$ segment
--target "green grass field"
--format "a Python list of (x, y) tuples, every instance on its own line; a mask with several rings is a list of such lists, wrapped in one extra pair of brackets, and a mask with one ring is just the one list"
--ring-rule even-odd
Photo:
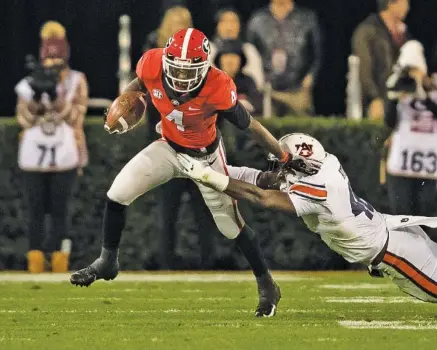
[(350, 349), (437, 349), (437, 305), (419, 302), (398, 291), (387, 279), (371, 279), (366, 272), (300, 273), (275, 273), (282, 290), (282, 298), (275, 318), (254, 318), (253, 312), (257, 302), (256, 286), (249, 273), (216, 273), (120, 274), (116, 282), (97, 282), (88, 288), (73, 287), (68, 281), (68, 275), (46, 275), (33, 276), (17, 273), (0, 273), (0, 349), (184, 349)]

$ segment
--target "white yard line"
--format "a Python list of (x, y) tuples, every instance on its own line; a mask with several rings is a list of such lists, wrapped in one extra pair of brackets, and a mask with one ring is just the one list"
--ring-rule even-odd
[(324, 297), (323, 300), (328, 303), (373, 303), (377, 304), (384, 303), (424, 303), (419, 300), (412, 297), (385, 297), (369, 296), (367, 297)]
[[(113, 282), (254, 282), (254, 276), (250, 273), (191, 273), (193, 272), (185, 273), (181, 272), (169, 273), (125, 273), (121, 272)], [(0, 282), (69, 282), (70, 274), (58, 274), (44, 273), (40, 274), (14, 273), (0, 273)], [(318, 279), (315, 277), (280, 273), (274, 277), (276, 281), (295, 282)]]
[(343, 327), (351, 329), (388, 329), (411, 330), (437, 330), (437, 323), (433, 322), (421, 321), (369, 321), (361, 321), (346, 320), (337, 322)]
[(378, 284), (362, 283), (359, 283), (355, 284), (325, 284), (320, 286), (320, 288), (325, 289), (329, 289), (350, 290), (357, 290), (364, 289), (362, 290), (376, 289), (374, 290), (383, 289), (388, 289), (395, 288), (397, 287), (393, 284)]

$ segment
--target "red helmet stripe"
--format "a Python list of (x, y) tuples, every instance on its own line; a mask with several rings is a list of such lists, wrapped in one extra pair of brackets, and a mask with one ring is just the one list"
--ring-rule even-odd
[(184, 41), (183, 41), (181, 57), (182, 59), (186, 59), (189, 43), (189, 41), (191, 37), (192, 33), (194, 29), (192, 28), (188, 28), (185, 34)]

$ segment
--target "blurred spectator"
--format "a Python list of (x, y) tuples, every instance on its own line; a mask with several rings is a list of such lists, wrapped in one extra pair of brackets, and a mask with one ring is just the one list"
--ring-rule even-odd
[(431, 78), (436, 86), (437, 86), (437, 43), (436, 43), (433, 48), (432, 53), (430, 59), (430, 72)]
[[(88, 98), (88, 88), (86, 78), (83, 73), (70, 69), (68, 63), (70, 50), (64, 27), (57, 22), (49, 21), (41, 28), (40, 62), (28, 61), (31, 74), (19, 82), (15, 89), (18, 96), (18, 101), (16, 110), (18, 123), (23, 127), (20, 139), (18, 162), (23, 172), (25, 192), (28, 201), (29, 217), (29, 236), (28, 271), (34, 273), (43, 272), (45, 263), (45, 255), (51, 255), (51, 267), (54, 272), (67, 272), (70, 252), (68, 208), (76, 176), (88, 162), (88, 157), (83, 129), (83, 124)], [(44, 248), (44, 222), (46, 213), (51, 215), (50, 234)]]
[(188, 9), (184, 7), (180, 6), (176, 6), (168, 9), (165, 13), (159, 28), (148, 35), (145, 42), (143, 46), (143, 52), (153, 48), (163, 48), (165, 45), (169, 37), (179, 30), (184, 28), (193, 27), (191, 15)]
[[(213, 64), (215, 64), (215, 57), (219, 48), (223, 40), (241, 40), (241, 25), (240, 18), (237, 12), (230, 8), (226, 8), (219, 11), (216, 17), (217, 23), (216, 34), (211, 43), (211, 53), (210, 57)], [(255, 82), (258, 89), (262, 89), (264, 85), (264, 75), (262, 61), (261, 57), (255, 46), (247, 42), (242, 42), (242, 49), (246, 57), (246, 63), (244, 63), (242, 67), (243, 73), (252, 78)]]
[(389, 153), (387, 163), (387, 181), (390, 204), (393, 214), (406, 215), (435, 216), (437, 207), (437, 191), (436, 187), (437, 171), (437, 131), (436, 127), (437, 113), (437, 90), (427, 75), (427, 67), (423, 51), (423, 46), (417, 41), (408, 41), (401, 49), (399, 60), (387, 82), (388, 89), (385, 116), (386, 125), (394, 129), (389, 146)]
[(379, 120), (383, 118), (384, 112), (384, 100), (386, 92), (386, 82), (392, 68), (399, 54), (399, 50), (409, 37), (404, 20), (409, 10), (409, 0), (378, 0), (379, 14), (372, 14), (359, 25), (355, 31), (353, 36), (352, 43), (353, 54), (360, 58), (360, 79), (362, 88), (363, 104), (365, 113), (369, 118)]
[(252, 115), (259, 115), (262, 111), (262, 96), (259, 92), (253, 79), (249, 76), (242, 72), (242, 67), (244, 67), (247, 61), (246, 55), (243, 50), (243, 44), (238, 40), (222, 40), (214, 62), (215, 66), (224, 71), (233, 79), (236, 85), (238, 94), (238, 99)]
[(277, 115), (282, 116), (291, 112), (297, 114), (312, 114), (313, 110), (312, 88), (320, 68), (321, 60), (321, 42), (318, 21), (314, 13), (295, 4), (293, 0), (271, 0), (270, 5), (254, 14), (249, 23), (247, 39), (256, 46), (262, 57), (266, 79), (270, 81), (273, 89), (272, 96)]

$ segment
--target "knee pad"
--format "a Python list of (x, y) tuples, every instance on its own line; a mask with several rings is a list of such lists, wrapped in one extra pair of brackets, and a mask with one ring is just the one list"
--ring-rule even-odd
[(116, 181), (114, 181), (114, 182), (110, 188), (107, 193), (107, 197), (111, 202), (126, 206), (130, 205), (134, 200), (136, 198), (130, 199), (131, 198), (126, 198), (125, 191), (124, 193), (123, 189), (118, 187)]
[(230, 239), (234, 239), (239, 235), (240, 231), (240, 229), (234, 218), (224, 213), (220, 213), (214, 214), (213, 212), (213, 217), (217, 226), (219, 230), (226, 238)]
[(202, 195), (208, 207), (211, 211), (212, 212), (216, 210), (220, 210), (220, 209), (225, 207), (225, 204), (223, 200), (223, 195), (220, 193), (210, 188), (205, 188), (207, 189), (202, 189)]
[(206, 187), (200, 187), (202, 195), (207, 205), (211, 212), (215, 222), (219, 230), (223, 235), (229, 239), (235, 239), (239, 235), (241, 228), (238, 223), (239, 220), (243, 226), (243, 223), (238, 216), (239, 215), (234, 208), (231, 198), (224, 194), (210, 188)]

